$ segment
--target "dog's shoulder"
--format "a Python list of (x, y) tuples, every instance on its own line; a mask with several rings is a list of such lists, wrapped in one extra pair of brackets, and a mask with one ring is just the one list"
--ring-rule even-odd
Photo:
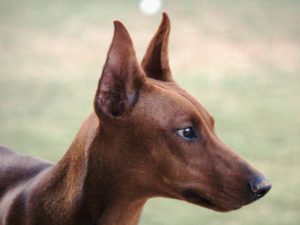
[(7, 186), (9, 182), (10, 183), (14, 183), (35, 175), (47, 168), (51, 167), (53, 165), (51, 162), (35, 157), (28, 156), (21, 154), (15, 152), (3, 146), (0, 146), (0, 187), (2, 186), (1, 183), (6, 183)]
[[(16, 152), (8, 148), (1, 145), (0, 146), (0, 161), (1, 161), (0, 165), (3, 165), (3, 163), (7, 163), (7, 162), (11, 161), (11, 159), (15, 160), (15, 159), (24, 161), (26, 166), (26, 164), (28, 164), (34, 166), (38, 165), (38, 164), (46, 166), (50, 166), (54, 164), (49, 161), (36, 157), (27, 156)], [(28, 163), (25, 162), (27, 161)]]

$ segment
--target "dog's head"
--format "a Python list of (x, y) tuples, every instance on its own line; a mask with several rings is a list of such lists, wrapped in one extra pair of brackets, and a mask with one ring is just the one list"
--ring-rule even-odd
[(250, 203), (266, 194), (272, 186), (265, 177), (237, 155), (218, 138), (214, 130), (214, 119), (198, 101), (183, 89), (173, 80), (168, 61), (168, 41), (170, 29), (170, 23), (167, 15), (163, 13), (163, 18), (158, 30), (152, 40), (140, 66), (137, 60), (131, 39), (125, 27), (119, 21), (114, 22), (115, 32), (95, 97), (95, 111), (100, 120), (100, 132), (107, 142), (102, 144), (107, 150), (107, 165), (113, 158), (113, 163), (107, 166), (114, 167), (114, 171), (128, 183), (135, 184), (139, 192), (146, 193), (150, 196), (165, 196), (188, 201), (209, 208), (220, 211), (227, 211), (239, 208), (244, 205)]

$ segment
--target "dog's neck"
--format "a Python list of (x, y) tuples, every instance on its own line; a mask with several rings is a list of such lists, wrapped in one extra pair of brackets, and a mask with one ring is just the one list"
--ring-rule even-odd
[(62, 198), (62, 208), (58, 209), (60, 211), (53, 215), (61, 215), (65, 218), (71, 221), (76, 217), (76, 221), (88, 221), (93, 224), (102, 225), (137, 225), (143, 207), (147, 199), (143, 196), (136, 193), (134, 185), (123, 178), (118, 177), (118, 171), (114, 171), (114, 167), (110, 163), (105, 161), (102, 156), (107, 154), (107, 152), (104, 155), (103, 151), (111, 151), (111, 149), (104, 149), (110, 143), (104, 143), (105, 138), (100, 138), (99, 120), (95, 114), (91, 114), (87, 120), (85, 121), (69, 149), (61, 161), (53, 168), (52, 173), (51, 180), (47, 182), (50, 188), (47, 190), (48, 194), (56, 194), (58, 198)]

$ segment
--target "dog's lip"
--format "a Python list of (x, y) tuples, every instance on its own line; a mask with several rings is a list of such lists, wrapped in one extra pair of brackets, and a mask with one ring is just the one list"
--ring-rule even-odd
[(239, 205), (237, 205), (229, 207), (222, 206), (216, 203), (212, 200), (199, 193), (199, 192), (192, 189), (186, 189), (181, 194), (184, 199), (185, 200), (191, 203), (198, 205), (203, 206), (207, 208), (215, 210), (215, 211), (226, 212), (233, 210), (235, 210), (241, 208), (241, 206)]
[(191, 189), (186, 189), (188, 190), (184, 190), (182, 193), (183, 198), (187, 201), (198, 205), (202, 205), (208, 207), (212, 207), (217, 205), (215, 204), (209, 199), (200, 194), (196, 191)]

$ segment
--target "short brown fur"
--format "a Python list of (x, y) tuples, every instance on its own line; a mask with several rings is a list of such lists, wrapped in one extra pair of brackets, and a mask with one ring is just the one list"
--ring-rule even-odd
[(20, 155), (0, 146), (0, 225), (137, 225), (144, 203), (151, 197), (162, 196), (183, 200), (218, 211), (230, 211), (252, 202), (262, 196), (270, 189), (271, 185), (266, 178), (237, 155), (218, 138), (214, 130), (214, 119), (198, 101), (185, 91), (173, 80), (168, 60), (168, 41), (170, 30), (170, 20), (164, 12), (162, 22), (150, 44), (140, 66), (137, 61), (131, 39), (124, 25), (117, 21), (115, 23), (115, 33), (95, 96), (94, 110), (83, 124), (65, 156), (56, 164), (31, 157)]

